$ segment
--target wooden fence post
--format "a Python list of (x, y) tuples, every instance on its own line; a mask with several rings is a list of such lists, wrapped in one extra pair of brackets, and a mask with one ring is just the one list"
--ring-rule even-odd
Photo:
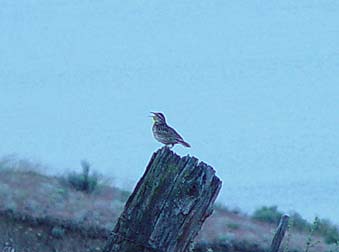
[(106, 252), (182, 252), (187, 251), (194, 238), (197, 234), (206, 218), (213, 212), (213, 204), (218, 194), (221, 187), (221, 180), (216, 176), (213, 168), (202, 162), (198, 163), (196, 158), (187, 156), (182, 158), (175, 154), (168, 147), (164, 147), (153, 154), (144, 174), (126, 203), (124, 210), (117, 222), (109, 238), (103, 251)]
[(288, 225), (289, 215), (285, 214), (283, 215), (282, 215), (278, 226), (275, 233), (274, 237), (271, 244), (271, 252), (278, 252), (282, 241), (284, 237), (286, 231), (288, 227)]

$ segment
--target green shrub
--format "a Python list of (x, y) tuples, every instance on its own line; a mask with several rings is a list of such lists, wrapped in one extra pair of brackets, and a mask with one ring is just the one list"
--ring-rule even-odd
[(97, 188), (98, 184), (98, 175), (94, 173), (90, 174), (90, 165), (87, 161), (83, 161), (81, 162), (82, 170), (83, 168), (82, 173), (76, 173), (74, 172), (68, 175), (67, 180), (70, 186), (77, 190), (82, 191), (87, 193), (91, 193)]
[(296, 230), (301, 231), (308, 231), (311, 227), (312, 224), (308, 222), (308, 221), (303, 218), (302, 217), (299, 213), (295, 212), (294, 212), (290, 214), (290, 217), (293, 221), (293, 226)]
[(56, 238), (59, 239), (63, 238), (65, 234), (65, 230), (62, 227), (54, 226), (51, 231), (51, 235)]
[(256, 210), (255, 211), (252, 216), (253, 219), (256, 220), (264, 222), (277, 224), (279, 221), (283, 213), (279, 211), (278, 212), (277, 206), (273, 206), (267, 207), (268, 206), (264, 206)]
[(339, 232), (338, 227), (331, 223), (329, 220), (325, 219), (320, 219), (319, 222), (318, 226), (317, 233), (323, 236), (325, 240), (326, 243), (330, 244), (334, 243), (339, 243)]
[[(334, 243), (339, 243), (339, 231), (338, 227), (331, 223), (329, 220), (316, 218), (314, 223), (311, 223), (306, 220), (297, 212), (290, 213), (290, 219), (293, 223), (293, 228), (299, 231), (306, 232), (312, 229), (312, 235), (315, 234), (319, 235), (323, 237), (326, 243), (330, 244)], [(268, 207), (264, 206), (255, 211), (252, 216), (253, 219), (256, 220), (269, 223), (278, 224), (283, 212), (281, 212), (278, 210), (277, 206), (272, 206)]]
[[(252, 216), (253, 219), (265, 222), (271, 223), (278, 224), (283, 213), (278, 210), (277, 206), (273, 206), (267, 207), (268, 206), (264, 206), (256, 210)], [(300, 231), (308, 231), (312, 224), (311, 224), (306, 220), (298, 213), (293, 211), (290, 215), (290, 220), (294, 221), (293, 222), (293, 228), (294, 228)]]
[(234, 230), (238, 230), (240, 228), (240, 224), (236, 223), (227, 223), (226, 225), (229, 229)]

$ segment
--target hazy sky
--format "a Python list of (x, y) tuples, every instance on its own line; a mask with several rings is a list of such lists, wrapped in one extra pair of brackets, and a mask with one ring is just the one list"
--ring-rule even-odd
[[(242, 1), (110, 1), (71, 0), (59, 1), (29, 0), (22, 1), (0, 0), (0, 138), (0, 156), (16, 153), (20, 157), (29, 158), (47, 164), (51, 172), (79, 169), (80, 159), (87, 159), (99, 172), (116, 178), (122, 186), (131, 187), (142, 174), (152, 152), (162, 146), (153, 139), (151, 132), (151, 120), (147, 117), (150, 111), (164, 111), (170, 125), (174, 126), (192, 146), (191, 150), (177, 145), (173, 150), (182, 155), (193, 155), (215, 167), (224, 184), (220, 200), (249, 210), (258, 204), (282, 204), (286, 208), (301, 208), (309, 199), (302, 199), (330, 185), (339, 190), (339, 158), (338, 154), (339, 132), (339, 2), (327, 0), (321, 1), (312, 0)], [(292, 184), (290, 194), (301, 197), (302, 206), (295, 198), (285, 202), (268, 188)], [(322, 213), (325, 208), (300, 209), (307, 214)], [(319, 195), (323, 201), (331, 189)], [(245, 196), (240, 192), (245, 187), (255, 188), (245, 192)], [(297, 188), (301, 185), (310, 185), (302, 192)]]

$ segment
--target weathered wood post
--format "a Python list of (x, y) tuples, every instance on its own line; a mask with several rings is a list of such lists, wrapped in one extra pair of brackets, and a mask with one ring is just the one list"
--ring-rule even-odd
[(187, 251), (190, 244), (197, 234), (206, 218), (213, 212), (213, 204), (218, 194), (221, 187), (221, 180), (216, 176), (213, 168), (202, 162), (198, 163), (196, 158), (187, 156), (182, 158), (175, 154), (168, 147), (164, 147), (154, 153), (143, 175), (126, 204), (123, 212), (119, 218), (103, 251), (106, 252), (182, 252)]
[(285, 214), (283, 215), (282, 215), (278, 226), (275, 233), (274, 237), (271, 244), (271, 252), (278, 252), (282, 241), (284, 237), (286, 231), (288, 227), (288, 225), (289, 215)]

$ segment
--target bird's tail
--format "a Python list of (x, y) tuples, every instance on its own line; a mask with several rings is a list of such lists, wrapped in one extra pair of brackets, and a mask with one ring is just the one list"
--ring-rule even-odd
[(191, 147), (189, 143), (188, 143), (183, 140), (179, 140), (179, 143), (186, 147), (189, 147), (187, 148)]

